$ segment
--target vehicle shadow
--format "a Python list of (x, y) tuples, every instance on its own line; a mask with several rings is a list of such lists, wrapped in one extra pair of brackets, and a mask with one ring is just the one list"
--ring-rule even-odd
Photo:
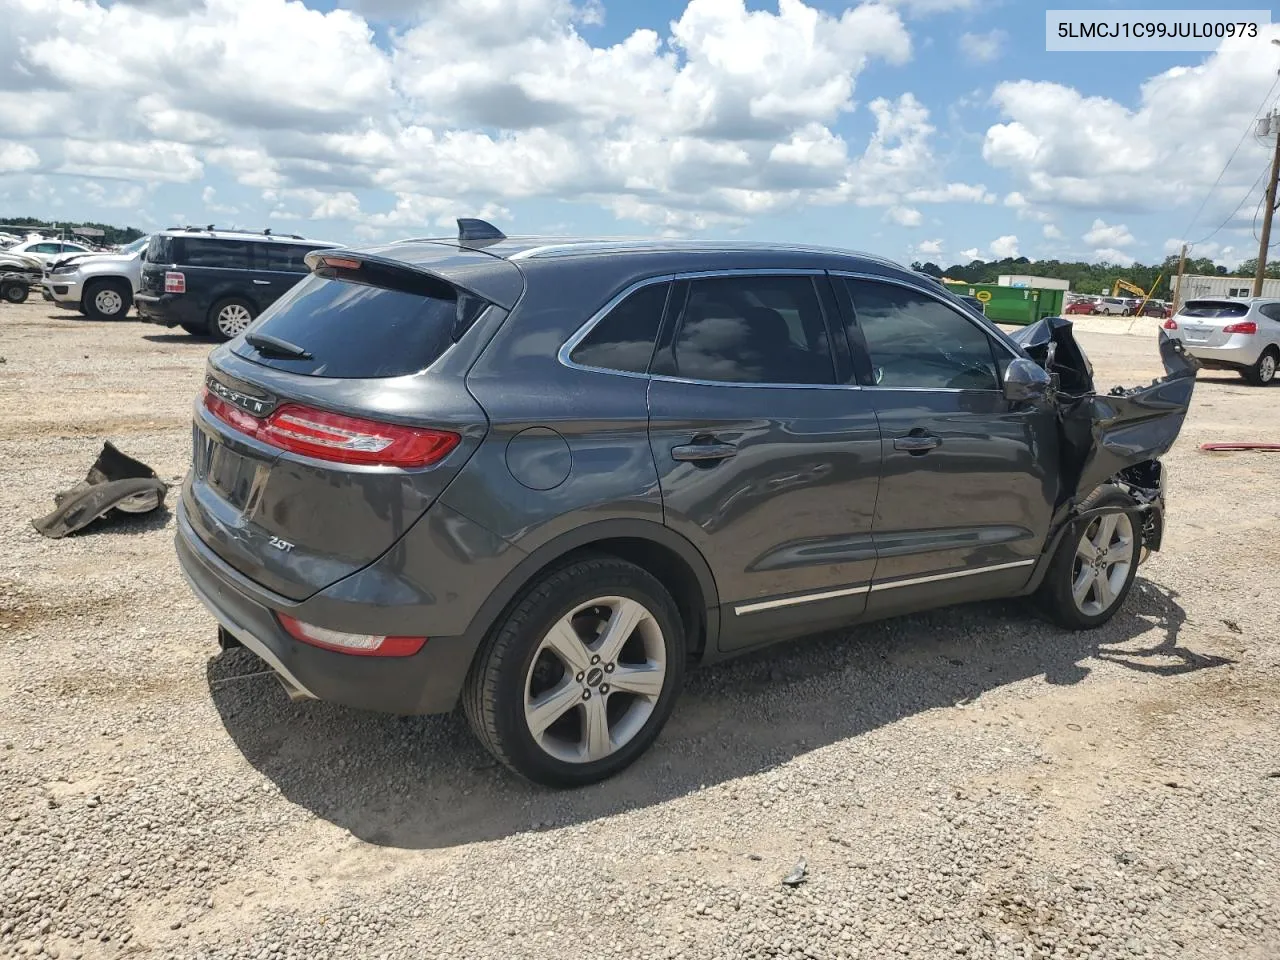
[(209, 336), (199, 336), (183, 332), (178, 334), (143, 334), (143, 339), (153, 343), (166, 344), (179, 344), (200, 345), (207, 346), (221, 342), (216, 338)]
[[(258, 658), (239, 648), (209, 659), (207, 671), (212, 697), (225, 727), (248, 761), (291, 800), (369, 843), (408, 849), (439, 848), (583, 822), (667, 801), (704, 787), (770, 769), (806, 752), (859, 735), (923, 711), (965, 703), (1006, 684), (1040, 675), (1053, 684), (1080, 683), (1097, 660), (1164, 677), (1231, 663), (1181, 647), (1178, 635), (1186, 617), (1174, 593), (1140, 579), (1121, 613), (1097, 632), (1069, 632), (1039, 622), (1018, 602), (976, 604), (868, 625), (846, 634), (814, 637), (692, 673), (672, 718), (655, 746), (630, 769), (606, 783), (569, 792), (537, 788), (496, 765), (478, 746), (460, 712), (440, 717), (393, 718), (320, 703), (290, 703)], [(1131, 644), (1155, 631), (1160, 641), (1138, 650)]]

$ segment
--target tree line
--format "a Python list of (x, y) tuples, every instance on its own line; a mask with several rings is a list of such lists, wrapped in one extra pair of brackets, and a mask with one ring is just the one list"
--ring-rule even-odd
[(102, 230), (102, 237), (93, 236), (88, 238), (111, 246), (128, 244), (144, 235), (145, 231), (131, 226), (122, 228), (103, 223), (86, 221), (78, 224), (49, 221), (31, 217), (0, 217), (0, 231), (12, 233), (19, 232), (33, 232), (45, 234), (58, 234), (64, 231), (68, 234), (74, 234), (80, 226)]
[[(1110, 291), (1117, 278), (1133, 283), (1158, 297), (1169, 292), (1168, 280), (1177, 274), (1179, 258), (1175, 255), (1166, 258), (1162, 263), (1151, 265), (1136, 263), (1127, 267), (1108, 262), (1092, 263), (1051, 260), (1032, 261), (1025, 257), (1007, 258), (996, 261), (973, 260), (966, 264), (955, 264), (944, 267), (932, 262), (914, 262), (912, 268), (940, 279), (944, 277), (969, 283), (996, 283), (999, 275), (1020, 274), (1068, 280), (1072, 291), (1087, 294), (1102, 294)], [(1186, 274), (1254, 277), (1258, 259), (1248, 260), (1232, 271), (1208, 258), (1188, 258), (1185, 268)], [(1266, 277), (1280, 278), (1280, 261), (1268, 262)], [(1153, 292), (1152, 288), (1158, 281), (1159, 289)]]

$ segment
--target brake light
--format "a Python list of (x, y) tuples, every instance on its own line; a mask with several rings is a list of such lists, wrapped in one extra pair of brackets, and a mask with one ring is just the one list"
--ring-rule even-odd
[(358, 270), (361, 266), (361, 261), (355, 259), (340, 257), (322, 257), (321, 262), (327, 266), (334, 269)]
[(372, 635), (346, 633), (312, 625), (278, 612), (277, 617), (282, 626), (293, 638), (309, 645), (337, 652), (360, 656), (404, 657), (413, 655), (420, 651), (427, 641), (427, 637)]
[(1257, 334), (1257, 323), (1253, 321), (1242, 321), (1244, 322), (1234, 323), (1227, 325), (1222, 329), (1224, 333), (1232, 334), (1236, 333), (1245, 334)]
[(1169, 330), (1174, 330), (1178, 329), (1178, 323), (1173, 319), (1171, 318), (1166, 320), (1163, 324), (1163, 328)]
[(185, 276), (183, 272), (167, 271), (164, 276), (164, 285), (165, 293), (176, 294), (181, 294), (185, 293)]
[(240, 432), (275, 447), (315, 459), (348, 464), (422, 468), (439, 462), (459, 444), (461, 437), (453, 432), (392, 424), (328, 412), (297, 404), (285, 404), (264, 419), (257, 417), (214, 395), (206, 387), (202, 398), (204, 406), (216, 417)]

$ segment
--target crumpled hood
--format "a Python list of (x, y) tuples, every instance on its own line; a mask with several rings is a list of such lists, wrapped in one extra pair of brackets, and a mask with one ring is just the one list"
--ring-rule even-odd
[(1059, 379), (1059, 389), (1056, 397), (1063, 447), (1061, 462), (1064, 501), (1072, 505), (1127, 467), (1158, 458), (1171, 449), (1187, 416), (1200, 363), (1186, 352), (1182, 343), (1159, 331), (1158, 347), (1166, 375), (1145, 386), (1129, 388), (1115, 387), (1105, 394), (1095, 392), (1092, 367), (1073, 335), (1071, 320), (1052, 316), (1018, 331), (1011, 336), (1030, 357)]

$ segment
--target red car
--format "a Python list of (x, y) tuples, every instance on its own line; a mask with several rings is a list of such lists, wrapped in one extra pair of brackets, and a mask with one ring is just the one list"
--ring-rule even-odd
[(1084, 300), (1078, 300), (1067, 305), (1064, 310), (1064, 315), (1075, 315), (1084, 314), (1088, 315), (1094, 313), (1094, 305), (1092, 301)]

